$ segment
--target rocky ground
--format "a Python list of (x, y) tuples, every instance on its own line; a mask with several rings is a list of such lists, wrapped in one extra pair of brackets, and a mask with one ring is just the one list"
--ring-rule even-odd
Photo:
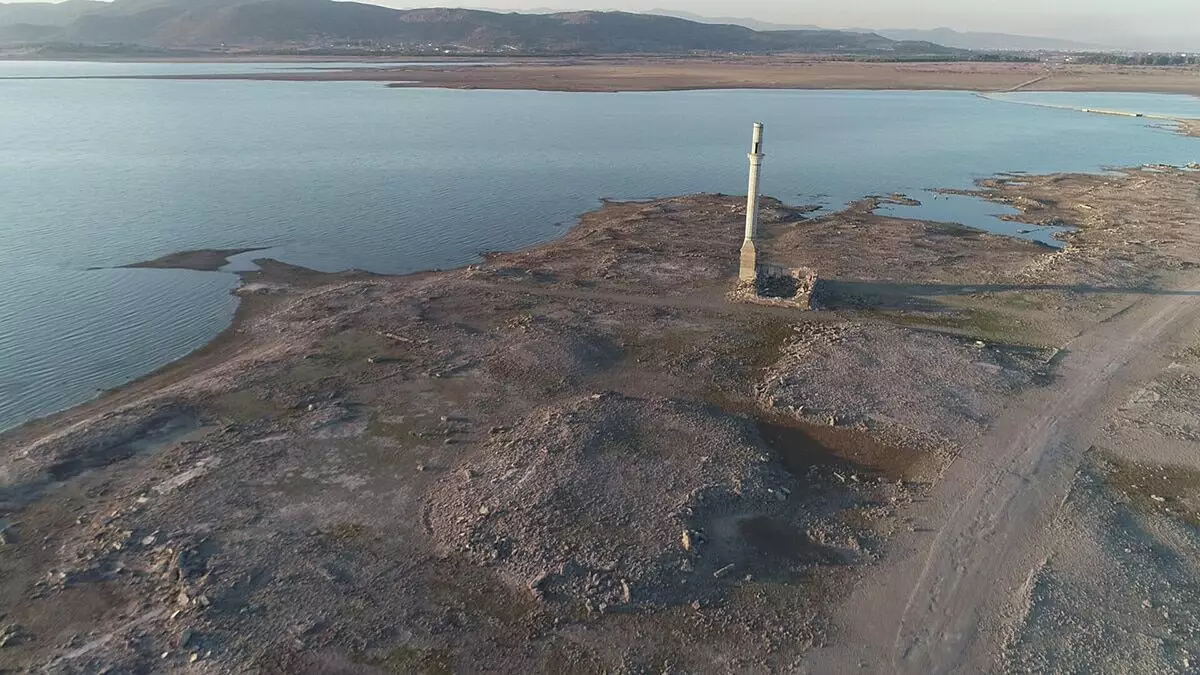
[(1200, 519), (1200, 410), (1196, 403), (1200, 388), (1200, 333), (1193, 333), (1188, 345), (1169, 355), (1157, 376), (1136, 389), (1114, 413), (1076, 475), (1068, 498), (1054, 526), (1055, 543), (1026, 585), (1022, 613), (1007, 635), (1004, 655), (1010, 672), (1124, 672), (1191, 673), (1200, 668)]
[(1141, 465), (1098, 448), (1087, 459), (1053, 528), (1058, 541), (1027, 580), (1021, 599), (1021, 616), (1008, 627), (1003, 652), (1004, 672), (1081, 672), (1195, 673), (1200, 662), (1200, 569), (1195, 554), (1200, 548), (1200, 532), (1195, 505), (1200, 494), (1200, 477), (1194, 456), (1184, 463)]
[[(811, 650), (836, 648), (844, 633), (835, 611), (866, 570), (886, 569), (892, 538), (924, 530), (916, 515), (942, 475), (1017, 399), (1052, 385), (1061, 346), (1200, 259), (1200, 230), (1194, 227), (1200, 177), (1187, 171), (1135, 171), (1112, 175), (1005, 178), (980, 185), (987, 197), (1017, 204), (1029, 222), (1061, 221), (1078, 226), (1060, 250), (947, 225), (877, 217), (871, 200), (821, 218), (767, 200), (764, 249), (775, 263), (814, 267), (822, 276), (813, 312), (729, 302), (744, 200), (715, 194), (603, 206), (553, 244), (493, 256), (467, 269), (399, 277), (318, 274), (268, 261), (246, 276), (236, 325), (206, 350), (97, 401), (0, 436), (0, 669), (60, 672), (639, 672), (784, 671), (802, 669)], [(1119, 417), (1109, 446), (1097, 451), (1064, 509), (1062, 527), (1104, 548), (1130, 518), (1158, 519), (1127, 536), (1183, 547), (1196, 538), (1194, 473), (1159, 488), (1148, 473), (1196, 464), (1196, 454), (1133, 457)], [(1091, 616), (1104, 625), (1095, 645), (1122, 629), (1090, 603), (1123, 579), (1117, 557), (1103, 577), (1080, 576), (1077, 557), (1049, 556), (1003, 646), (1006, 663), (1038, 670), (1061, 635), (1065, 650), (1090, 648), (1067, 617)], [(1173, 590), (1125, 588), (1168, 614), (1140, 672), (1188, 671), (1179, 646), (1195, 629), (1195, 564), (1176, 553), (1162, 575)], [(1188, 378), (1179, 371), (1135, 424), (1154, 422), (1190, 449)], [(1112, 502), (1122, 492), (1164, 497)]]

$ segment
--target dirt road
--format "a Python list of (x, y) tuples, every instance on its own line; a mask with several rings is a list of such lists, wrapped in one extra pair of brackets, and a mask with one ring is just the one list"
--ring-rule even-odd
[[(969, 450), (949, 467), (918, 520), (926, 524), (898, 546), (902, 561), (865, 579), (849, 602), (843, 620), (849, 635), (844, 643), (862, 646), (829, 659), (820, 672), (840, 672), (864, 665), (876, 672), (929, 673), (969, 673), (996, 672), (1004, 627), (1022, 587), (1043, 563), (1047, 546), (1044, 534), (1067, 496), (1078, 465), (1105, 418), (1137, 384), (1156, 375), (1169, 346), (1200, 318), (1200, 293), (1182, 289), (1142, 296), (1113, 318), (1078, 337), (1067, 346), (1054, 383), (1014, 404), (977, 449)], [(1176, 288), (1195, 289), (1199, 279), (1192, 277)], [(838, 662), (849, 655), (854, 663)]]
[(1048, 73), (1021, 83), (1007, 90), (1007, 92), (1016, 92), (1041, 82), (1052, 76)]

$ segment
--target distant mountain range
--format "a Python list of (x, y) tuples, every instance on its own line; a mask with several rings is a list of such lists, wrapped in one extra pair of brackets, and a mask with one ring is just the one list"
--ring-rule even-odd
[(99, 45), (121, 44), (155, 48), (186, 49), (241, 46), (254, 48), (288, 46), (383, 45), (390, 49), (415, 51), (448, 49), (479, 52), (541, 53), (669, 53), (708, 52), (752, 53), (795, 52), (951, 56), (961, 51), (928, 42), (897, 41), (869, 33), (810, 29), (763, 32), (739, 25), (704, 23), (673, 17), (617, 12), (584, 11), (547, 14), (522, 14), (446, 8), (399, 10), (368, 4), (327, 0), (116, 0), (110, 3), (87, 0), (72, 0), (62, 3), (0, 3), (0, 43), (65, 43)]
[(671, 16), (701, 23), (738, 25), (761, 31), (819, 30), (826, 30), (820, 26), (803, 24), (782, 24), (763, 21), (747, 17), (712, 17), (679, 10), (673, 10), (657, 8), (644, 11), (643, 13), (664, 16)]
[(983, 32), (961, 32), (946, 28), (933, 29), (884, 29), (873, 31), (864, 28), (864, 32), (872, 32), (896, 40), (924, 40), (933, 41), (946, 46), (972, 50), (995, 51), (1103, 51), (1114, 49), (1107, 46), (1054, 38)]
[[(852, 28), (847, 31), (876, 34), (894, 40), (931, 42), (949, 47), (979, 51), (1105, 51), (1113, 48), (1105, 46), (1061, 39), (985, 32), (962, 32), (946, 28), (924, 29), (880, 29)], [(678, 10), (652, 9), (645, 13), (681, 18), (704, 23), (731, 24), (743, 26), (762, 31), (795, 30), (812, 30), (821, 28), (810, 25), (794, 25), (765, 22), (750, 18), (724, 17), (708, 17)]]

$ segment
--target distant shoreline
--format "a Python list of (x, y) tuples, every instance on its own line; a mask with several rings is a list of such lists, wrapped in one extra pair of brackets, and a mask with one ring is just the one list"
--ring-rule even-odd
[[(378, 58), (348, 57), (255, 57), (223, 59), (181, 58), (139, 60), (143, 62), (250, 62), (325, 63), (337, 61), (361, 63), (411, 61), (415, 63), (467, 61), (490, 64), (342, 69), (344, 70), (132, 76), (141, 79), (223, 79), (278, 81), (351, 81), (382, 82), (394, 87), (418, 87), (575, 92), (636, 92), (723, 89), (807, 89), (1013, 91), (1124, 92), (1200, 95), (1200, 66), (1135, 66), (970, 62), (876, 62), (834, 61), (808, 56), (742, 57), (656, 57), (652, 56), (523, 58), (406, 57)], [(138, 62), (138, 59), (100, 59), (104, 61)]]

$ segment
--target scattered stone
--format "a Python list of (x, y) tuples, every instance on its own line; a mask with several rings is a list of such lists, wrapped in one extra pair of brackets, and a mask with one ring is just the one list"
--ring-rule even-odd
[(21, 632), (20, 626), (16, 624), (9, 624), (0, 630), (0, 649), (16, 644)]
[(1166, 501), (1164, 497), (1152, 494), (1151, 493), (1150, 498), (1150, 499), (1156, 502), (1162, 503)]
[(186, 629), (181, 632), (177, 643), (179, 648), (186, 648), (190, 642), (193, 636), (193, 631), (190, 629)]
[(717, 570), (713, 574), (714, 578), (720, 579), (727, 575), (735, 568), (735, 564), (729, 564)]
[(535, 599), (540, 600), (544, 600), (543, 593), (541, 588), (549, 578), (550, 574), (547, 572), (543, 572), (528, 582), (528, 586)]
[(681, 537), (681, 542), (682, 548), (686, 551), (691, 552), (693, 544), (692, 537), (689, 531), (683, 530)]

